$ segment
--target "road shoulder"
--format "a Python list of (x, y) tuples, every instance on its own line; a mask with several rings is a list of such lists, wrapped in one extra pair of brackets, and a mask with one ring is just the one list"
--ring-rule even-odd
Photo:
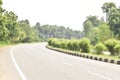
[(10, 53), (11, 49), (11, 46), (7, 46), (9, 47), (1, 47), (0, 50), (0, 80), (21, 80), (21, 79), (14, 65), (13, 64)]

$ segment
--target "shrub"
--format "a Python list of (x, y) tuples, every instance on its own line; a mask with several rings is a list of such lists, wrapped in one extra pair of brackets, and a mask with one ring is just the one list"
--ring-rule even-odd
[(103, 53), (101, 52), (105, 50), (105, 45), (102, 43), (98, 43), (96, 44), (94, 50), (95, 48), (95, 53), (100, 54), (101, 54)]
[[(53, 38), (51, 42), (51, 46), (56, 47), (58, 47), (59, 49), (60, 45), (60, 44), (58, 40), (59, 39)], [(50, 42), (50, 41), (49, 40), (49, 42)]]
[(117, 44), (114, 48), (116, 52), (117, 53), (115, 54), (120, 56), (120, 44)]
[(117, 55), (115, 54), (116, 52), (115, 47), (118, 43), (119, 45), (119, 41), (115, 39), (107, 39), (109, 40), (105, 41), (105, 44), (108, 49), (111, 53), (111, 55)]
[(67, 45), (67, 49), (72, 50), (72, 46), (71, 41), (68, 41)]
[(71, 45), (72, 43), (72, 50), (76, 51), (75, 50), (77, 51), (78, 49), (78, 40), (72, 40)]
[(77, 49), (78, 51), (78, 40), (73, 39), (68, 41), (67, 40), (66, 46), (67, 44), (67, 49), (76, 51)]
[(50, 38), (49, 40), (48, 38), (48, 44), (51, 45), (53, 44), (51, 43), (53, 39), (54, 38)]
[(88, 38), (84, 38), (80, 40), (78, 44), (78, 47), (81, 52), (85, 53), (89, 53), (90, 51), (90, 40)]
[(77, 51), (79, 50), (84, 53), (89, 53), (90, 51), (90, 43), (89, 39), (85, 38), (84, 38), (80, 40), (72, 39), (73, 40), (61, 39), (52, 38), (48, 40), (48, 44), (51, 46), (59, 48), (67, 49)]
[(61, 39), (60, 42), (60, 48), (66, 49), (67, 41), (66, 39)]

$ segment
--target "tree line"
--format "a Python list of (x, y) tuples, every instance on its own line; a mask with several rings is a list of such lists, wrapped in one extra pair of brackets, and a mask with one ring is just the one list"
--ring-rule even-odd
[(95, 44), (99, 42), (103, 42), (111, 38), (120, 39), (120, 8), (116, 7), (116, 4), (112, 2), (106, 2), (106, 4), (105, 2), (101, 8), (103, 12), (104, 13), (106, 14), (106, 18), (105, 21), (103, 17), (100, 19), (99, 20), (97, 16), (91, 16), (91, 15), (87, 17), (88, 18), (84, 21), (83, 25), (84, 27), (84, 31), (83, 32), (85, 37), (88, 37), (91, 41), (92, 44)]
[(30, 24), (28, 19), (23, 20), (19, 21), (18, 20), (18, 16), (12, 11), (7, 11), (7, 10), (2, 8), (2, 0), (0, 0), (0, 41), (1, 45), (3, 43), (21, 43), (30, 42), (43, 41), (47, 41), (47, 39), (52, 37), (55, 38), (53, 37), (60, 38), (67, 38), (65, 39), (77, 38), (77, 39), (81, 38), (82, 34), (81, 35), (81, 31), (77, 31), (67, 28), (63, 27), (65, 26), (50, 25), (46, 24), (48, 25), (39, 25), (41, 24), (37, 22), (36, 25), (32, 26)]
[(31, 27), (28, 20), (27, 19), (25, 20), (18, 21), (18, 17), (14, 12), (10, 11), (8, 11), (2, 8), (2, 0), (0, 0), (0, 43), (19, 43), (24, 42), (22, 43), (27, 42), (39, 41), (39, 38), (36, 34), (35, 30)]
[(44, 40), (46, 40), (50, 38), (59, 38), (72, 39), (74, 38), (79, 39), (83, 36), (81, 31), (73, 30), (68, 27), (66, 29), (64, 26), (50, 25), (48, 24), (44, 25), (40, 25), (40, 23), (35, 23), (37, 24), (33, 27), (36, 31), (38, 36), (42, 38)]

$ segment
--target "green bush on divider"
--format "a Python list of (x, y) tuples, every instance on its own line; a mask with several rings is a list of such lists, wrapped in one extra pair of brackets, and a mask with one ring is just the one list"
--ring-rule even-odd
[(116, 55), (120, 56), (120, 44), (117, 44), (114, 48), (116, 52)]
[(95, 53), (98, 54), (102, 54), (102, 50), (103, 52), (106, 48), (104, 44), (99, 42), (99, 43), (96, 44), (94, 50), (95, 48)]
[(109, 40), (105, 41), (105, 44), (107, 48), (111, 53), (111, 55), (118, 55), (116, 54), (118, 49), (117, 46), (119, 43), (120, 45), (120, 41), (119, 41), (115, 39), (107, 39)]
[(52, 45), (52, 42), (53, 38), (49, 38), (51, 39), (48, 39), (48, 44), (51, 45)]
[(85, 53), (89, 53), (90, 51), (90, 40), (87, 38), (83, 38), (82, 40), (81, 38), (78, 44), (78, 47), (81, 52)]

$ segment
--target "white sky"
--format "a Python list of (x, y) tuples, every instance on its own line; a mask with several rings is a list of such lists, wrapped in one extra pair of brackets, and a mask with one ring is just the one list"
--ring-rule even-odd
[(19, 20), (28, 19), (30, 21), (31, 25), (35, 25), (37, 23), (35, 22), (40, 22), (41, 25), (46, 24), (57, 25), (61, 26), (61, 25), (66, 27), (70, 27), (71, 29), (78, 30), (82, 30), (82, 25), (84, 21), (85, 21), (87, 16), (91, 15), (95, 15), (99, 16), (100, 19), (103, 15), (101, 8), (104, 2), (112, 2), (116, 3), (117, 6), (120, 6), (120, 0), (3, 0), (3, 8), (7, 9), (8, 11), (12, 11), (19, 16)]

